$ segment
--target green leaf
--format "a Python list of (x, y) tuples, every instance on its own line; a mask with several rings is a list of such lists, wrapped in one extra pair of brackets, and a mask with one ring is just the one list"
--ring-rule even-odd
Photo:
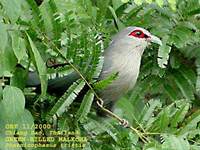
[(56, 40), (60, 39), (61, 34), (62, 30), (62, 26), (60, 24), (60, 20), (58, 16), (58, 18), (54, 18), (57, 16), (56, 14), (58, 11), (56, 4), (54, 1), (55, 0), (50, 0), (49, 3), (50, 8), (52, 16), (54, 16), (52, 17), (52, 21), (53, 29), (54, 37)]
[(170, 57), (170, 66), (174, 69), (178, 69), (181, 65), (181, 60), (179, 58), (178, 59), (176, 55), (172, 54)]
[(178, 123), (184, 120), (185, 117), (188, 112), (190, 105), (191, 104), (184, 102), (186, 101), (178, 101), (176, 105), (177, 105), (178, 109), (179, 108), (173, 116), (170, 122), (172, 128), (173, 127), (177, 127)]
[(198, 29), (196, 25), (194, 23), (186, 21), (185, 23), (184, 21), (182, 25), (185, 27), (186, 27), (191, 30), (198, 31)]
[(168, 65), (169, 54), (171, 50), (171, 47), (165, 44), (167, 44), (167, 39), (168, 41), (169, 36), (165, 36), (165, 38), (164, 36), (162, 42), (163, 42), (162, 46), (159, 47), (158, 54), (158, 59), (157, 57), (158, 65), (162, 68), (166, 68), (167, 63)]
[(0, 57), (2, 57), (2, 68), (0, 68), (1, 71), (0, 72), (3, 72), (4, 76), (10, 76), (8, 77), (12, 76), (12, 73), (16, 65), (17, 61), (16, 57), (15, 57), (14, 53), (11, 48), (9, 44), (8, 47), (4, 51)]
[(163, 86), (165, 91), (168, 96), (169, 96), (170, 100), (174, 101), (177, 100), (177, 95), (174, 91), (173, 87), (169, 84), (168, 83), (164, 83), (164, 85)]
[[(49, 3), (44, 3), (40, 6), (40, 10), (42, 18), (44, 21), (44, 25), (45, 33), (46, 31), (47, 35), (49, 35), (53, 34), (52, 31), (53, 30), (52, 17), (54, 17), (52, 13), (49, 12), (50, 8), (49, 7)], [(37, 11), (36, 9), (35, 11)]]
[(92, 104), (94, 97), (94, 93), (90, 90), (89, 90), (84, 97), (80, 107), (76, 114), (76, 118), (77, 118), (76, 120), (80, 121), (84, 120), (87, 115), (89, 112), (92, 105)]
[(196, 86), (196, 90), (199, 96), (200, 94), (200, 58), (196, 60), (196, 64), (197, 70), (196, 68), (197, 75)]
[(187, 81), (190, 85), (190, 86), (193, 90), (195, 85), (196, 79), (196, 75), (194, 71), (189, 67), (188, 68), (183, 66), (184, 67), (181, 67), (178, 71), (181, 75), (182, 73), (182, 75)]
[(28, 34), (27, 33), (28, 40), (30, 44), (31, 50), (31, 51), (33, 54), (33, 59), (35, 62), (36, 67), (39, 74), (39, 76), (41, 84), (41, 95), (42, 97), (45, 96), (47, 88), (47, 74), (45, 62), (43, 60), (37, 48)]
[(97, 3), (97, 8), (98, 8), (102, 11), (98, 11), (97, 14), (97, 23), (99, 23), (104, 20), (106, 19), (107, 9), (108, 9), (107, 6), (109, 5), (110, 1), (111, 0), (105, 0), (103, 1), (99, 1), (95, 2)]
[(8, 142), (6, 141), (6, 137), (8, 136), (1, 134), (0, 135), (0, 150), (22, 150), (21, 146), (19, 144), (16, 138), (14, 138), (14, 136), (11, 136), (11, 138), (13, 138), (13, 141), (9, 143), (12, 145), (16, 145), (14, 148), (10, 146), (8, 146)]
[(25, 98), (22, 91), (18, 88), (11, 86), (6, 86), (3, 91), (3, 99), (0, 103), (1, 109), (0, 109), (2, 116), (4, 120), (17, 120), (20, 115), (22, 115), (24, 111), (25, 103)]
[(186, 122), (186, 125), (182, 128), (181, 129), (179, 133), (179, 135), (181, 135), (186, 134), (192, 130), (197, 128), (197, 125), (200, 121), (200, 110), (197, 111), (190, 116)]
[(93, 78), (96, 79), (98, 78), (101, 72), (103, 67), (104, 59), (101, 55), (99, 58), (99, 59), (98, 63), (95, 68), (96, 68), (94, 72), (93, 73)]
[(169, 113), (167, 109), (164, 109), (161, 113), (159, 119), (159, 127), (161, 131), (161, 132), (165, 130), (168, 126), (170, 120), (169, 115)]
[(169, 3), (173, 10), (176, 10), (176, 1), (172, 0), (168, 0)]
[(200, 147), (197, 143), (197, 145), (195, 144), (193, 145), (191, 145), (191, 150), (199, 150), (200, 148)]
[(85, 84), (85, 82), (83, 80), (79, 79), (79, 80), (74, 82), (63, 95), (56, 103), (53, 107), (49, 113), (47, 117), (47, 120), (51, 119), (49, 118), (56, 114), (57, 116), (61, 116), (64, 112), (68, 110), (68, 108), (72, 103), (79, 93), (83, 88)]
[(176, 36), (180, 42), (181, 43), (177, 46), (179, 47), (183, 47), (187, 45), (185, 44), (189, 44), (192, 43), (193, 38), (192, 33), (193, 32), (189, 29), (183, 26), (179, 25), (178, 25), (173, 32), (174, 36)]
[(130, 124), (139, 124), (139, 121), (138, 121), (141, 116), (140, 112), (137, 110), (141, 110), (141, 107), (137, 108), (139, 107), (134, 107), (134, 105), (127, 99), (123, 97), (117, 102), (117, 105), (120, 106), (118, 107), (122, 109), (123, 113), (123, 117), (126, 117)]
[(170, 114), (174, 104), (173, 103), (169, 105), (165, 108), (163, 108), (155, 118), (154, 120), (153, 118), (153, 122), (150, 124), (149, 125), (150, 130), (158, 132), (163, 132), (167, 130), (168, 128), (168, 126), (170, 122), (170, 118), (171, 117), (170, 115), (172, 114)]
[(17, 87), (21, 89), (25, 89), (24, 88), (26, 84), (27, 73), (26, 73), (24, 69), (19, 67), (20, 68), (16, 68), (13, 74), (13, 75), (10, 80), (10, 85)]
[(1, 0), (1, 2), (6, 13), (9, 17), (12, 23), (15, 23), (21, 14), (22, 12), (21, 5), (23, 1), (21, 0), (16, 0), (18, 1), (14, 0)]
[(26, 57), (26, 50), (25, 43), (24, 39), (23, 39), (20, 37), (18, 32), (12, 31), (14, 32), (10, 32), (11, 37), (12, 41), (12, 48), (16, 57), (17, 57), (18, 61), (19, 64), (20, 62), (24, 57), (25, 55)]
[(134, 1), (137, 5), (141, 5), (142, 3), (142, 1), (140, 0), (134, 0)]
[(25, 109), (23, 113), (17, 118), (17, 122), (16, 123), (18, 126), (18, 128), (17, 128), (20, 133), (20, 131), (27, 132), (27, 134), (23, 135), (19, 135), (19, 137), (25, 137), (26, 139), (27, 140), (23, 141), (23, 144), (27, 144), (25, 147), (28, 149), (29, 148), (30, 150), (30, 147), (28, 147), (28, 143), (29, 144), (34, 144), (34, 142), (29, 140), (33, 138), (36, 136), (32, 133), (35, 133), (34, 119), (32, 115), (29, 111)]
[[(0, 86), (0, 102), (2, 100), (3, 96), (3, 86)], [(0, 84), (2, 84), (2, 81), (0, 79)]]
[(150, 104), (149, 108), (146, 104), (147, 109), (146, 107), (146, 109), (143, 116), (142, 115), (142, 119), (141, 121), (145, 126), (146, 122), (148, 122), (153, 115), (154, 112), (156, 107), (160, 106), (161, 105), (160, 101), (156, 100), (152, 100), (150, 101), (149, 102), (149, 106)]
[(182, 75), (183, 74), (177, 73), (179, 72), (175, 72), (174, 71), (173, 76), (174, 81), (181, 91), (184, 97), (188, 100), (189, 100), (189, 101), (194, 99), (194, 94), (192, 88), (188, 82)]
[(119, 19), (116, 14), (114, 9), (110, 6), (108, 6), (108, 7), (112, 14), (114, 19), (116, 22), (118, 29), (120, 30), (124, 28), (125, 28), (125, 26)]
[(115, 80), (117, 79), (118, 75), (118, 73), (114, 73), (112, 74), (105, 79), (100, 81), (96, 83), (95, 83), (94, 87), (96, 90), (100, 90), (104, 89)]
[(41, 17), (40, 13), (41, 15), (41, 13), (39, 8), (34, 0), (26, 0), (26, 1), (29, 5), (30, 6), (32, 11), (31, 11), (33, 16), (32, 23), (31, 21), (31, 25), (35, 30), (36, 28), (36, 32), (37, 31), (43, 30), (44, 25), (43, 20)]
[(101, 120), (101, 122), (95, 121), (97, 120), (92, 120), (92, 121), (88, 123), (83, 125), (85, 129), (88, 133), (92, 133), (98, 135), (98, 134), (106, 132), (110, 137), (112, 137), (113, 140), (117, 142), (118, 141), (118, 137), (116, 135), (116, 130), (114, 126), (112, 124), (105, 120)]
[(0, 22), (0, 38), (1, 36), (0, 45), (0, 52), (1, 54), (4, 50), (7, 44), (8, 40), (7, 30), (7, 26), (4, 24)]
[(165, 137), (164, 135), (164, 140), (165, 140), (163, 144), (162, 145), (162, 150), (190, 150), (189, 142), (186, 140), (185, 140), (181, 137), (177, 137), (174, 135), (166, 135)]
[(122, 0), (112, 0), (113, 7), (115, 11), (121, 6), (125, 3), (122, 2)]

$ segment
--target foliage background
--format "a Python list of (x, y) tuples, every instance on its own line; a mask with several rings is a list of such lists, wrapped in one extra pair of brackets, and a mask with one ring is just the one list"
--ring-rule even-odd
[[(16, 130), (20, 130), (21, 124), (48, 123), (56, 123), (58, 129), (75, 130), (79, 130), (82, 136), (86, 136), (88, 140), (84, 149), (97, 149), (156, 150), (164, 149), (165, 150), (200, 150), (200, 113), (199, 109), (200, 103), (200, 11), (200, 0), (162, 0), (149, 1), (132, 0), (46, 0), (39, 6), (32, 0), (0, 0), (0, 7), (0, 94), (0, 134), (0, 149), (6, 149), (4, 128), (7, 123), (15, 123), (20, 125)], [(120, 100), (116, 105), (115, 113), (121, 117), (127, 119), (131, 125), (139, 131), (141, 135), (145, 137), (146, 141), (142, 141), (136, 133), (122, 127), (112, 118), (98, 118), (91, 106), (95, 94), (90, 91), (84, 95), (84, 99), (80, 107), (75, 101), (77, 94), (81, 92), (86, 83), (82, 80), (73, 83), (61, 98), (46, 93), (47, 79), (54, 77), (56, 72), (61, 76), (71, 73), (73, 70), (70, 65), (58, 67), (56, 69), (47, 67), (49, 57), (58, 63), (65, 63), (67, 60), (75, 66), (91, 84), (95, 82), (94, 78), (98, 77), (103, 61), (101, 54), (104, 48), (108, 45), (112, 35), (124, 27), (133, 25), (143, 27), (162, 39), (163, 44), (160, 48), (153, 44), (149, 49), (146, 49), (143, 57), (140, 75), (137, 84), (134, 89)], [(25, 81), (29, 69), (36, 70), (39, 75), (41, 83), (41, 94), (34, 94), (31, 89), (25, 88)], [(38, 148), (20, 147), (16, 149), (40, 149)], [(24, 66), (26, 70), (19, 68), (17, 64)], [(19, 144), (20, 140), (15, 140), (14, 143)], [(10, 136), (16, 136), (17, 132), (12, 135)]]

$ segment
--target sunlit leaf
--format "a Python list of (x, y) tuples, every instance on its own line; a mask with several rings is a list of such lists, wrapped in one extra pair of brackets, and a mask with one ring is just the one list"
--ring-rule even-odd
[(159, 66), (162, 68), (166, 68), (167, 62), (168, 64), (169, 54), (171, 50), (171, 47), (167, 45), (167, 41), (169, 37), (167, 36), (166, 35), (163, 39), (163, 43), (162, 46), (159, 47), (158, 56), (158, 60), (157, 58)]
[(3, 6), (4, 10), (5, 8), (6, 13), (9, 17), (12, 23), (15, 23), (21, 14), (22, 13), (21, 6), (21, 5), (23, 1), (21, 0), (15, 1), (17, 0), (1, 0), (1, 2)]
[(24, 112), (25, 102), (25, 98), (23, 92), (18, 88), (11, 86), (6, 86), (3, 91), (3, 100), (1, 102), (1, 113), (3, 114), (4, 120), (8, 119), (9, 120), (17, 120), (20, 115)]
[(46, 92), (47, 88), (47, 75), (45, 63), (42, 58), (37, 48), (31, 39), (29, 35), (28, 36), (27, 34), (28, 38), (31, 48), (31, 50), (33, 54), (33, 58), (35, 62), (37, 70), (39, 74), (39, 76), (41, 83), (41, 91), (42, 96), (44, 96)]

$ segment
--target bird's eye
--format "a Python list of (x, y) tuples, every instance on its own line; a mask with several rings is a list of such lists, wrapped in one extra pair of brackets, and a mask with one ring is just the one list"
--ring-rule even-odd
[(144, 34), (141, 30), (135, 30), (133, 31), (128, 35), (131, 36), (139, 38), (148, 38), (148, 35)]

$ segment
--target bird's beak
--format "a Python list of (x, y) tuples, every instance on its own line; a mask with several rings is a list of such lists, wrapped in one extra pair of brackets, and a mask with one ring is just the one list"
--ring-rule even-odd
[(157, 37), (153, 35), (151, 35), (150, 38), (150, 42), (158, 44), (161, 46), (162, 45), (162, 41)]

